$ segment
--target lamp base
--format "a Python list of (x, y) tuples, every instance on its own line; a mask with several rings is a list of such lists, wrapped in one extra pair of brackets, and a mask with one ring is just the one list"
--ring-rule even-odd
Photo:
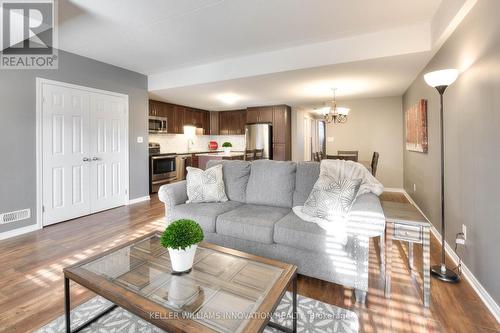
[(456, 283), (460, 282), (460, 277), (453, 271), (452, 270), (445, 267), (443, 272), (442, 267), (441, 265), (438, 265), (436, 266), (431, 267), (431, 270), (432, 276), (436, 278), (445, 282)]

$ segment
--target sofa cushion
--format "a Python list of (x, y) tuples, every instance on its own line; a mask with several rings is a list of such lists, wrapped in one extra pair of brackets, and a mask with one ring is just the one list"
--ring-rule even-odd
[(198, 168), (186, 167), (187, 173), (186, 179), (187, 183), (187, 193), (188, 199), (186, 203), (220, 202), (224, 202), (228, 201), (225, 190), (222, 167), (220, 164), (205, 170), (202, 170)]
[(257, 160), (252, 163), (250, 176), (247, 187), (246, 194), (246, 202), (249, 204), (263, 205), (270, 206), (291, 208), (293, 203), (293, 194), (295, 186), (296, 170), (296, 163), (292, 162), (263, 160)]
[(207, 169), (218, 164), (222, 164), (223, 168), (223, 178), (225, 186), (225, 191), (228, 198), (233, 201), (244, 202), (246, 201), (246, 191), (247, 185), (250, 175), (251, 163), (247, 161), (215, 160), (210, 160), (207, 164)]
[(199, 223), (204, 232), (212, 233), (216, 231), (216, 220), (218, 216), (240, 206), (241, 203), (233, 201), (226, 201), (228, 202), (216, 203), (195, 203), (183, 204), (174, 206), (169, 214), (169, 222), (180, 219), (191, 219)]
[(321, 174), (316, 182), (312, 191), (305, 203), (301, 211), (311, 217), (318, 218), (328, 221), (332, 221), (340, 218), (344, 218), (350, 210), (358, 192), (361, 183), (361, 179), (336, 179), (326, 174)]
[(219, 216), (216, 223), (216, 232), (222, 235), (229, 236), (241, 239), (263, 243), (273, 244), (274, 223), (290, 212), (290, 209), (284, 208), (246, 204)]
[(316, 181), (317, 181), (320, 173), (320, 162), (298, 162), (296, 169), (296, 177), (295, 190), (293, 196), (293, 206), (303, 206), (312, 190)]
[(347, 241), (346, 235), (343, 232), (338, 235), (334, 232), (328, 232), (314, 223), (305, 221), (301, 219), (292, 211), (281, 219), (276, 222), (274, 232), (274, 242), (278, 244), (311, 251), (326, 253), (333, 251), (342, 250)]

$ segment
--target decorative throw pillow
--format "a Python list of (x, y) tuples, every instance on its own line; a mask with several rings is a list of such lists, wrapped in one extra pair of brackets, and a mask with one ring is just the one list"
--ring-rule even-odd
[(186, 203), (219, 202), (223, 202), (228, 201), (225, 190), (223, 179), (222, 165), (217, 165), (204, 171), (197, 168), (187, 167), (187, 174), (186, 178), (187, 184), (187, 193), (188, 199)]
[(325, 174), (321, 174), (315, 184), (311, 192), (302, 209), (302, 212), (310, 216), (326, 220), (332, 220), (346, 216), (349, 212), (353, 204), (362, 181), (361, 179), (335, 179), (332, 177)]

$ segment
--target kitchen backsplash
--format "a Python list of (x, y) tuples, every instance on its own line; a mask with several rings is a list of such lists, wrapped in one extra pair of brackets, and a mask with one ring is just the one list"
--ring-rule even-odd
[[(191, 147), (191, 151), (204, 151), (208, 150), (208, 145), (210, 141), (216, 141), (221, 149), (222, 143), (226, 141), (231, 142), (233, 146), (232, 151), (245, 151), (245, 135), (196, 135), (193, 139), (193, 143)], [(160, 144), (161, 153), (183, 153), (188, 151), (188, 140), (186, 136), (182, 134), (149, 134), (149, 142), (155, 142)]]

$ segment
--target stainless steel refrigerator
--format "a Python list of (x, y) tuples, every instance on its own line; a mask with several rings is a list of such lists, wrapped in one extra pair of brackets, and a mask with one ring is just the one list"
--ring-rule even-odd
[(259, 149), (263, 149), (263, 159), (273, 159), (272, 132), (272, 125), (268, 123), (258, 123), (256, 124), (246, 124), (245, 129), (246, 149), (250, 149), (252, 150)]

